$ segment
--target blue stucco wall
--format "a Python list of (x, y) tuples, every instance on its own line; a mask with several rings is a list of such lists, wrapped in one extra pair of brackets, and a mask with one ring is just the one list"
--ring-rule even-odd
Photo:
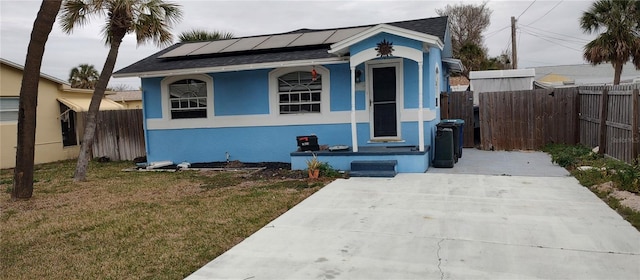
[(398, 36), (386, 33), (382, 33), (366, 39), (350, 47), (350, 53), (355, 54), (372, 47), (376, 47), (378, 43), (382, 42), (384, 40), (393, 43), (393, 46), (404, 46), (417, 49), (422, 49), (422, 43), (416, 40), (411, 39)]
[(161, 82), (162, 78), (142, 78), (141, 81), (141, 86), (143, 89), (143, 101), (144, 115), (146, 119), (155, 118), (162, 118), (161, 92)]
[[(407, 59), (403, 59), (403, 68), (404, 81), (403, 85), (404, 89), (404, 108), (409, 109), (418, 108), (419, 100), (419, 91), (418, 66), (417, 62)], [(424, 90), (424, 96), (428, 96), (429, 92)]]
[(169, 130), (148, 130), (148, 143), (150, 152), (147, 156), (149, 161), (157, 161), (170, 160), (176, 162), (186, 161), (191, 162), (200, 162), (225, 161), (225, 151), (231, 155), (231, 160), (238, 160), (246, 162), (276, 161), (283, 162), (290, 162), (289, 154), (297, 149), (296, 136), (309, 135), (314, 134), (318, 136), (320, 144), (334, 145), (351, 143), (349, 124), (336, 124), (334, 125), (293, 126), (246, 127), (230, 128), (177, 129)]
[(216, 116), (246, 115), (261, 114), (269, 114), (269, 85), (268, 74), (271, 69), (263, 69), (259, 70), (245, 71), (212, 74), (214, 81), (214, 111)]
[[(183, 129), (155, 130), (147, 131), (148, 143), (148, 152), (147, 157), (149, 162), (169, 160), (175, 162), (203, 162), (222, 161), (226, 160), (225, 153), (228, 152), (231, 156), (231, 160), (239, 160), (245, 162), (256, 162), (269, 161), (290, 162), (290, 153), (297, 149), (296, 136), (316, 134), (320, 145), (351, 145), (351, 129), (349, 123), (343, 124), (317, 125), (304, 125), (257, 127)], [(403, 137), (407, 141), (400, 143), (380, 143), (374, 144), (368, 143), (370, 132), (370, 127), (368, 123), (358, 123), (358, 141), (360, 146), (375, 145), (391, 146), (396, 145), (404, 146), (409, 145), (418, 145), (417, 122), (402, 122), (403, 132)], [(425, 122), (425, 139), (426, 145), (432, 146), (432, 126), (429, 122)]]
[(330, 74), (330, 111), (351, 111), (351, 102), (350, 71), (349, 64), (344, 64), (328, 65), (324, 67), (329, 68)]

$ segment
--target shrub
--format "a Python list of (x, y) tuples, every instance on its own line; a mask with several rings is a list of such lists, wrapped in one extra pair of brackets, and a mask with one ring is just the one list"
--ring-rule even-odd
[(329, 164), (326, 162), (322, 162), (319, 166), (320, 174), (321, 176), (326, 177), (336, 178), (337, 177), (341, 177), (342, 175)]
[(570, 167), (574, 166), (580, 159), (587, 156), (591, 153), (590, 149), (581, 145), (571, 146), (560, 144), (551, 144), (544, 147), (543, 151), (550, 153), (552, 157), (552, 161), (563, 167)]
[(629, 165), (624, 163), (617, 165), (613, 174), (614, 181), (618, 189), (636, 193), (640, 193), (640, 165)]

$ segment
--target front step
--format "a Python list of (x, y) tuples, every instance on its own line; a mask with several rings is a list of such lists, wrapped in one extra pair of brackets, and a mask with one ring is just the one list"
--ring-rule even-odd
[(351, 166), (350, 177), (394, 177), (397, 173), (396, 168), (397, 164), (397, 160), (381, 160), (377, 161), (352, 161)]

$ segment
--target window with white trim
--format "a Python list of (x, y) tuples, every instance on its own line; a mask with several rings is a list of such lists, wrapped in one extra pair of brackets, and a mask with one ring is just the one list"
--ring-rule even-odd
[(206, 82), (195, 79), (183, 79), (178, 81), (174, 82), (169, 85), (169, 99), (171, 119), (200, 118), (207, 118), (207, 89)]
[(18, 120), (19, 102), (19, 97), (0, 97), (0, 122), (16, 121)]
[(314, 72), (296, 71), (278, 77), (278, 101), (280, 114), (318, 113), (321, 113), (321, 106), (322, 84), (321, 76)]

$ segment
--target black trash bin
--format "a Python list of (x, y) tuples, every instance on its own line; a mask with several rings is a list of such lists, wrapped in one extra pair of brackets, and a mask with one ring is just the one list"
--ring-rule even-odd
[(451, 128), (453, 131), (454, 144), (455, 162), (457, 162), (459, 158), (462, 158), (462, 154), (464, 141), (464, 137), (463, 133), (465, 121), (461, 119), (443, 119), (438, 125), (438, 127)]
[(454, 167), (455, 162), (454, 143), (453, 130), (450, 128), (438, 127), (436, 132), (435, 143), (435, 150), (434, 155), (433, 166), (437, 168), (450, 168)]
[(313, 135), (310, 135), (306, 136), (297, 136), (296, 138), (297, 144), (300, 149), (300, 151), (317, 151), (320, 149), (318, 144), (318, 140), (317, 136)]

